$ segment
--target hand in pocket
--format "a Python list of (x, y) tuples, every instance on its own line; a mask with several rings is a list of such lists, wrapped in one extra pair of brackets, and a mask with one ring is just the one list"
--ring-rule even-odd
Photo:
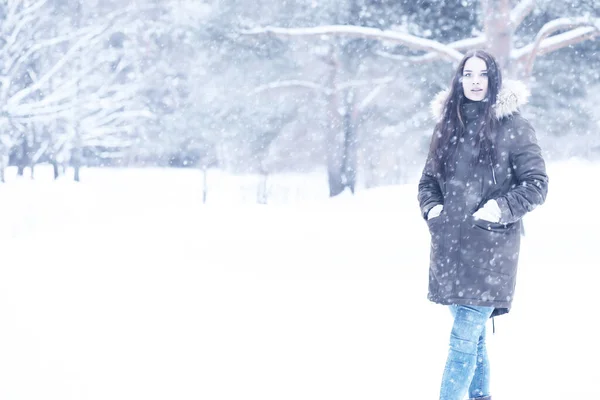
[(439, 204), (430, 209), (427, 215), (427, 220), (430, 220), (434, 218), (439, 217), (443, 209), (443, 205)]
[(497, 202), (493, 199), (486, 202), (485, 205), (475, 212), (473, 215), (476, 219), (484, 220), (490, 222), (499, 223), (501, 216), (501, 211)]

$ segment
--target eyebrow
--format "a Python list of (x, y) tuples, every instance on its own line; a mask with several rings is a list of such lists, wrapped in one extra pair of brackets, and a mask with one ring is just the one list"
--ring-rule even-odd
[[(465, 70), (462, 72), (474, 72), (471, 70)], [(485, 70), (481, 70), (480, 72), (487, 72), (487, 69), (483, 69)]]

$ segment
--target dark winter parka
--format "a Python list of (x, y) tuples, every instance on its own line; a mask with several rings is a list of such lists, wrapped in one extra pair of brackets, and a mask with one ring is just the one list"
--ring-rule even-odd
[[(435, 172), (431, 158), (427, 160), (419, 185), (418, 196), (423, 218), (427, 221), (431, 239), (428, 299), (439, 304), (458, 304), (496, 307), (492, 316), (508, 313), (514, 296), (523, 216), (545, 201), (548, 188), (548, 178), (543, 157), (533, 127), (519, 114), (519, 106), (526, 103), (529, 94), (524, 85), (516, 81), (505, 81), (498, 95), (494, 111), (498, 124), (495, 133), (496, 165), (484, 162), (472, 164), (473, 155), (479, 151), (473, 139), (481, 123), (481, 102), (465, 103), (462, 112), (466, 126), (464, 137), (458, 142), (450, 168), (445, 179)], [(501, 210), (501, 218), (499, 224), (473, 218), (473, 213), (491, 199), (495, 199)], [(448, 90), (438, 94), (432, 103), (431, 108), (437, 120), (441, 118)], [(438, 203), (443, 205), (442, 215), (427, 220), (427, 212)]]

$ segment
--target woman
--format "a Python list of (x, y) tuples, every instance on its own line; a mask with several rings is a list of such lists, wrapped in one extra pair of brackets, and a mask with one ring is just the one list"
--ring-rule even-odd
[(532, 125), (519, 114), (519, 107), (527, 102), (528, 93), (523, 84), (515, 81), (503, 83), (500, 71), (494, 58), (484, 50), (468, 53), (459, 64), (449, 90), (438, 94), (432, 103), (432, 109), (438, 121), (433, 135), (427, 160), (419, 185), (418, 197), (423, 217), (427, 222), (431, 235), (431, 244), (428, 300), (449, 306), (454, 319), (450, 340), (450, 347), (441, 385), (440, 400), (462, 400), (467, 391), (470, 398), (489, 400), (489, 367), (485, 344), (486, 324), (489, 318), (509, 312), (514, 294), (523, 216), (545, 201), (549, 185), (545, 165)]

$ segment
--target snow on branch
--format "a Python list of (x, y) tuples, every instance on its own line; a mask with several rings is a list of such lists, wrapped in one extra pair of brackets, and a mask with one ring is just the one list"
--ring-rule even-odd
[(27, 1), (23, 0), (14, 0), (9, 2), (6, 12), (2, 17), (1, 34), (3, 39), (2, 48), (0, 52), (6, 58), (8, 50), (16, 50), (15, 46), (21, 51), (21, 47), (17, 40), (25, 40), (29, 39), (27, 35), (22, 32), (27, 31), (31, 31), (31, 26), (47, 17), (42, 8), (47, 2), (47, 0), (41, 0), (29, 6)]
[(115, 70), (98, 85), (98, 81), (88, 79), (90, 74), (104, 65), (101, 63), (93, 63), (84, 67), (75, 74), (68, 74), (70, 79), (53, 88), (51, 93), (40, 100), (32, 102), (21, 103), (9, 109), (12, 115), (38, 115), (50, 113), (53, 107), (63, 106), (67, 109), (74, 106), (74, 102), (81, 104), (97, 102), (108, 95), (112, 96), (111, 100), (116, 102), (138, 96), (141, 85), (137, 83), (129, 83), (125, 84), (115, 83), (118, 77), (126, 67), (131, 65), (120, 60)]
[(73, 107), (73, 101), (81, 102), (81, 95), (79, 91), (86, 88), (83, 84), (87, 82), (83, 78), (88, 77), (99, 66), (95, 65), (91, 65), (83, 68), (67, 81), (61, 83), (57, 86), (53, 87), (51, 93), (39, 100), (31, 102), (22, 102), (18, 104), (12, 105), (5, 108), (13, 115), (19, 115), (43, 113), (50, 109), (59, 105), (69, 107)]
[(113, 124), (118, 125), (118, 124), (128, 120), (140, 118), (152, 118), (154, 115), (147, 110), (122, 110), (118, 111), (115, 111), (107, 115), (98, 118), (90, 117), (85, 118), (80, 122), (84, 131), (94, 128), (112, 126)]
[(284, 81), (278, 81), (263, 85), (259, 86), (249, 93), (252, 94), (259, 94), (263, 92), (283, 88), (303, 88), (315, 90), (322, 93), (329, 94), (330, 92), (327, 88), (314, 82), (297, 80), (286, 80)]
[[(586, 40), (600, 34), (600, 25), (598, 21), (588, 18), (559, 18), (545, 24), (540, 30), (536, 36), (534, 42), (515, 51), (512, 58), (518, 61), (525, 62), (525, 71), (529, 74), (532, 70), (536, 56), (544, 54)], [(548, 37), (554, 33), (568, 29), (572, 30), (560, 34)]]
[(411, 49), (426, 51), (437, 53), (442, 57), (451, 61), (456, 62), (460, 61), (463, 56), (460, 52), (453, 48), (436, 41), (422, 38), (412, 35), (395, 31), (364, 27), (347, 25), (330, 25), (326, 26), (301, 28), (291, 28), (269, 27), (251, 29), (240, 32), (249, 35), (270, 34), (281, 36), (320, 36), (335, 35), (366, 38), (399, 43)]
[[(4, 49), (12, 49), (16, 45), (18, 38), (23, 38), (22, 33), (24, 28), (30, 26), (31, 23), (39, 17), (37, 16), (33, 15), (23, 16), (20, 20), (13, 21), (9, 19), (7, 24), (9, 28), (12, 28), (11, 34), (4, 38)], [(14, 22), (14, 26), (9, 25)]]
[(382, 78), (363, 80), (355, 80), (343, 83), (338, 86), (337, 90), (343, 90), (363, 86), (369, 86), (384, 85), (393, 81), (397, 78), (394, 77), (386, 77)]
[[(126, 147), (130, 135), (139, 125), (139, 120), (154, 117), (140, 102), (139, 93), (142, 82), (125, 82), (123, 72), (134, 63), (127, 56), (103, 45), (113, 32), (120, 31), (132, 18), (136, 18), (135, 7), (126, 7), (99, 17), (90, 25), (82, 28), (70, 29), (58, 34), (50, 32), (44, 5), (46, 0), (13, 0), (0, 26), (0, 36), (5, 38), (0, 44), (0, 59), (5, 60), (0, 65), (0, 107), (9, 123), (25, 125), (35, 124), (50, 125), (64, 125), (65, 129), (52, 131), (46, 139), (53, 149), (62, 149), (67, 152), (75, 147), (113, 144)], [(30, 63), (37, 53), (48, 51), (63, 43), (69, 43), (67, 50), (41, 56), (48, 60), (38, 74), (31, 74)], [(27, 71), (32, 81), (26, 86), (21, 85), (15, 78)]]
[[(410, 64), (420, 64), (439, 60), (441, 57), (440, 53), (435, 52), (431, 52), (424, 55), (416, 56), (405, 56), (397, 55), (382, 51), (377, 51), (376, 54), (386, 58), (398, 61), (406, 62)], [(485, 36), (472, 37), (474, 38), (463, 39), (447, 44), (447, 46), (458, 51), (464, 51), (481, 47), (485, 44), (486, 40)]]
[[(47, 47), (50, 47), (61, 43), (70, 41), (78, 37), (85, 36), (93, 31), (89, 28), (83, 28), (68, 34), (49, 39), (37, 41), (28, 48), (22, 49), (18, 52), (16, 52), (15, 57), (10, 58), (7, 60), (5, 70), (8, 71), (12, 71), (14, 67), (20, 65), (30, 58), (33, 54)], [(5, 47), (3, 49), (12, 49)]]
[(330, 95), (336, 92), (351, 88), (372, 85), (384, 85), (391, 82), (396, 78), (393, 77), (382, 78), (363, 80), (355, 80), (342, 83), (338, 85), (334, 89), (323, 86), (313, 82), (308, 81), (294, 80), (278, 81), (264, 85), (262, 85), (253, 90), (250, 94), (258, 94), (270, 90), (285, 88), (305, 88), (318, 91), (319, 92), (326, 95)]
[(65, 117), (72, 114), (73, 107), (72, 104), (67, 103), (62, 105), (50, 106), (38, 109), (22, 110), (11, 111), (10, 114), (11, 119), (25, 123), (28, 121), (51, 121), (58, 118)]
[(28, 6), (22, 3), (29, 3), (22, 0), (18, 0), (13, 2), (23, 6), (21, 13), (23, 15), (27, 15), (32, 13), (38, 10), (42, 7), (47, 3), (47, 0), (40, 0), (37, 2)]
[(540, 47), (539, 54), (543, 54), (571, 45), (596, 37), (600, 34), (600, 29), (597, 27), (583, 27), (558, 35), (556, 35), (543, 41)]
[(76, 42), (52, 68), (33, 84), (19, 91), (10, 98), (7, 103), (10, 106), (14, 106), (33, 93), (41, 89), (46, 82), (47, 82), (73, 58), (79, 55), (78, 51), (85, 46), (90, 46), (100, 42), (103, 38), (103, 34), (107, 32), (105, 27), (98, 29), (91, 33), (83, 37)]
[(379, 94), (385, 85), (381, 84), (377, 86), (367, 94), (363, 100), (358, 104), (357, 109), (360, 112), (364, 111), (369, 105)]
[[(64, 70), (71, 61), (80, 55), (83, 49), (91, 49), (104, 40), (113, 32), (119, 28), (115, 26), (118, 21), (135, 15), (135, 8), (129, 6), (110, 13), (102, 17), (102, 22), (92, 26), (76, 30), (66, 35), (43, 40), (36, 40), (33, 45), (23, 48), (10, 40), (5, 41), (0, 53), (15, 54), (17, 55), (4, 64), (9, 66), (9, 70), (3, 69), (2, 75), (10, 77), (14, 69), (27, 63), (32, 55), (38, 50), (67, 41), (76, 40), (67, 52), (56, 62), (52, 68), (31, 85), (22, 89), (16, 93), (6, 102), (8, 107), (14, 107), (36, 91), (41, 90), (46, 83)], [(35, 33), (43, 28), (37, 27), (31, 27), (27, 22), (43, 17), (43, 10), (39, 9), (45, 4), (46, 0), (41, 0), (19, 11), (18, 7), (23, 5), (24, 0), (15, 0), (11, 7), (7, 19), (1, 27), (2, 35), (11, 38), (24, 36), (19, 34), (24, 27)], [(2, 88), (4, 97), (8, 90), (8, 86)], [(15, 45), (19, 51), (15, 51)], [(38, 14), (34, 14), (37, 10)]]
[(510, 13), (510, 23), (514, 32), (523, 21), (533, 10), (535, 8), (536, 2), (535, 0), (521, 0)]

